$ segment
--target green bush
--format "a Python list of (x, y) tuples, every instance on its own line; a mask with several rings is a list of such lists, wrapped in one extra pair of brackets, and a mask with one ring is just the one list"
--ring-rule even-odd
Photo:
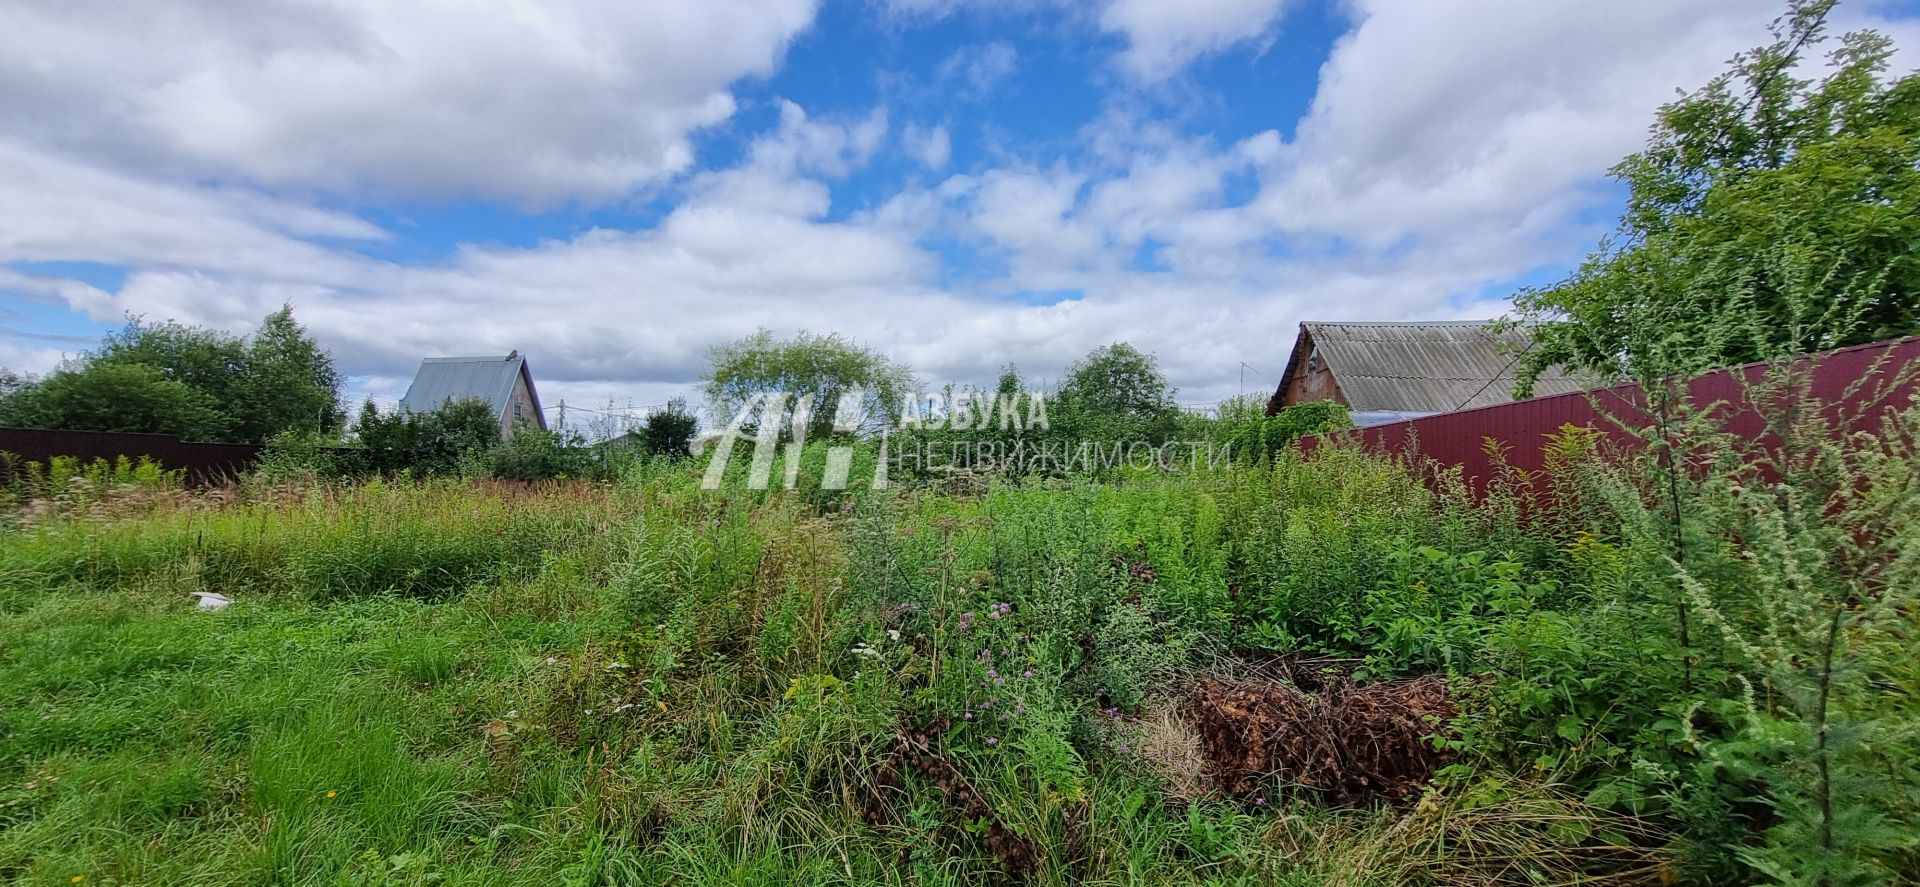
[(1214, 439), (1231, 445), (1234, 455), (1242, 460), (1253, 461), (1272, 458), (1301, 437), (1354, 427), (1346, 405), (1331, 401), (1315, 401), (1288, 406), (1268, 417), (1256, 401), (1249, 401), (1223, 406)]
[(500, 443), (500, 425), (490, 406), (484, 401), (472, 399), (451, 402), (431, 412), (397, 412), (383, 415), (369, 400), (363, 407), (355, 431), (365, 450), (368, 470), (383, 474), (405, 472), (424, 477), (445, 475), (474, 476), (485, 474), (491, 453)]
[(594, 472), (596, 467), (593, 458), (576, 437), (531, 427), (521, 427), (490, 452), (490, 472), (496, 477), (525, 481), (546, 480), (586, 476)]

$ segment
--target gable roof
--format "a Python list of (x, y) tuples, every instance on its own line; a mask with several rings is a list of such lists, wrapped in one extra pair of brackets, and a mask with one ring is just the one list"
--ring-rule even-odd
[(403, 411), (426, 412), (438, 409), (453, 400), (477, 399), (489, 404), (496, 418), (504, 413), (517, 381), (524, 379), (533, 402), (536, 425), (545, 430), (546, 425), (537, 394), (525, 357), (515, 351), (505, 356), (425, 358), (399, 406)]
[[(1438, 413), (1511, 402), (1517, 364), (1534, 343), (1524, 326), (1495, 333), (1486, 328), (1491, 321), (1453, 321), (1406, 323), (1355, 322), (1301, 322), (1300, 334), (1274, 398), (1276, 407), (1296, 373), (1303, 372), (1308, 350), (1316, 350), (1353, 412)], [(1552, 367), (1535, 382), (1535, 396), (1575, 392), (1588, 386)], [(1300, 347), (1310, 340), (1312, 349)]]

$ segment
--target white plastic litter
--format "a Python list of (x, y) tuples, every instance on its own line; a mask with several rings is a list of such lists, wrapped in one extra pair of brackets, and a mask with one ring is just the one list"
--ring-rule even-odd
[(218, 611), (232, 604), (233, 600), (217, 593), (205, 592), (197, 592), (193, 594), (198, 599), (197, 608), (206, 611)]

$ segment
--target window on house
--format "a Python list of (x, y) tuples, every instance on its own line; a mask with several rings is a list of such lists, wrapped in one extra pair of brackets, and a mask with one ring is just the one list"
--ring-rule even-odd
[(1322, 369), (1320, 357), (1316, 346), (1310, 352), (1309, 359), (1307, 363), (1307, 372), (1310, 374), (1318, 373)]

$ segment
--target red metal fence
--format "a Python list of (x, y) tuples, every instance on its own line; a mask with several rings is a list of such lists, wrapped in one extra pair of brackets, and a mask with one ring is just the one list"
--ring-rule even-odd
[[(46, 463), (55, 456), (73, 457), (87, 463), (99, 458), (112, 460), (122, 457), (135, 461), (148, 456), (167, 469), (185, 469), (189, 483), (207, 484), (238, 476), (254, 464), (262, 448), (258, 445), (192, 442), (166, 435), (135, 433), (17, 428), (0, 428), (0, 453), (9, 453), (14, 461)], [(0, 460), (0, 482), (7, 480), (8, 460)]]
[[(1651, 425), (1641, 388), (1633, 383), (1453, 412), (1387, 424), (1301, 438), (1299, 445), (1306, 453), (1329, 441), (1357, 441), (1366, 449), (1429, 459), (1446, 466), (1461, 466), (1465, 478), (1479, 491), (1500, 469), (1485, 447), (1488, 438), (1503, 444), (1505, 465), (1532, 472), (1543, 467), (1546, 442), (1567, 424), (1600, 430), (1621, 448), (1634, 448), (1641, 440), (1626, 430)], [(1920, 374), (1920, 336), (1808, 355), (1794, 366), (1808, 377), (1802, 392), (1820, 403), (1836, 433), (1877, 432), (1890, 412), (1906, 408), (1914, 402), (1916, 374)], [(1687, 383), (1694, 404), (1717, 404), (1715, 418), (1724, 430), (1752, 441), (1766, 435), (1766, 420), (1748, 397), (1767, 373), (1768, 364), (1751, 364), (1705, 374)]]

